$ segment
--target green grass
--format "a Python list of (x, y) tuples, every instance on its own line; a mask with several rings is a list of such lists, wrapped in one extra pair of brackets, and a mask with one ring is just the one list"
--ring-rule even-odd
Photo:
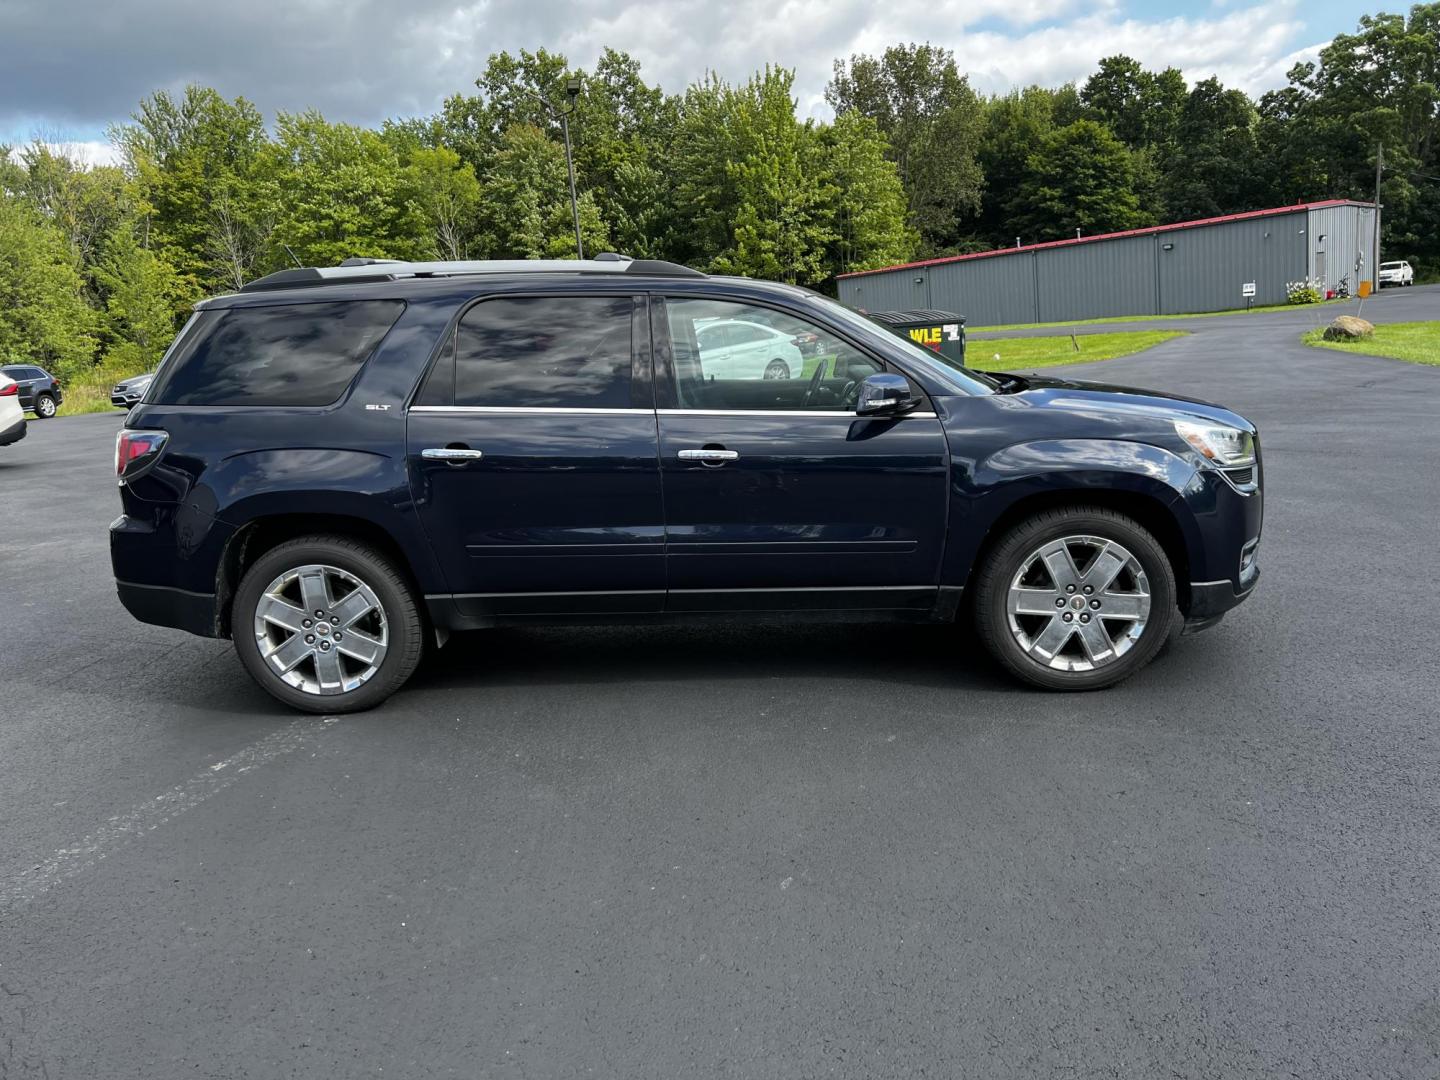
[(110, 389), (118, 382), (142, 372), (126, 372), (103, 368), (99, 368), (78, 377), (61, 379), (63, 398), (57, 417), (120, 411), (110, 403)]
[(1348, 302), (1336, 300), (1322, 302), (1316, 305), (1293, 305), (1289, 304), (1258, 306), (1248, 310), (1243, 308), (1221, 311), (1188, 314), (1119, 316), (1043, 323), (1033, 323), (967, 327), (967, 331), (972, 333), (1073, 326), (1082, 326), (1121, 323), (1216, 317), (1239, 314), (1255, 314), (1274, 311), (1299, 310), (1305, 308), (1318, 309), (1330, 304)]
[(1354, 342), (1335, 342), (1323, 340), (1323, 328), (1308, 332), (1301, 337), (1305, 344), (1355, 354), (1386, 357), (1425, 365), (1440, 366), (1440, 321), (1377, 325), (1372, 338)]
[(1132, 354), (1184, 335), (1184, 331), (1156, 330), (1089, 334), (1070, 336), (1055, 336), (974, 340), (969, 342), (966, 353), (966, 365), (982, 371), (1006, 371), (1104, 360)]

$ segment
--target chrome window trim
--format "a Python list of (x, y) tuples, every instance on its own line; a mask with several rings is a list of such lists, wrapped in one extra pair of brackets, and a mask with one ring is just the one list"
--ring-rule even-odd
[(882, 416), (862, 417), (855, 413), (835, 410), (782, 410), (655, 409), (586, 407), (522, 407), (500, 406), (411, 405), (408, 411), (427, 413), (536, 414), (599, 414), (685, 416), (743, 416), (866, 419), (938, 419), (936, 412), (912, 412), (890, 417)]
[(936, 412), (913, 412), (890, 416), (879, 416), (863, 417), (852, 411), (830, 410), (788, 410), (782, 409), (760, 410), (687, 409), (662, 408), (655, 411), (662, 416), (748, 416), (826, 418), (843, 418), (848, 420), (863, 419), (902, 419), (939, 418)]
[(649, 409), (622, 407), (528, 407), (494, 406), (418, 405), (412, 405), (408, 412), (504, 414), (568, 414), (653, 415), (655, 410)]

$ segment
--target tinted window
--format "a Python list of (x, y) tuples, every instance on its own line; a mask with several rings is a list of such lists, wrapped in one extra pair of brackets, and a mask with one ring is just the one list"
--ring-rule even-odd
[(360, 301), (226, 309), (202, 313), (168, 361), (146, 400), (176, 405), (328, 406), (339, 398), (404, 309), (401, 301)]
[[(822, 327), (786, 313), (725, 301), (668, 298), (666, 305), (675, 369), (677, 398), (681, 408), (732, 410), (854, 410), (859, 384), (866, 376), (884, 370), (881, 364)], [(722, 326), (728, 334), (724, 345), (716, 344), (711, 335)], [(803, 350), (795, 339), (802, 336), (807, 344)]]
[(455, 352), (455, 404), (465, 406), (626, 408), (631, 406), (632, 297), (511, 298), (487, 300), (471, 308), (459, 323)]

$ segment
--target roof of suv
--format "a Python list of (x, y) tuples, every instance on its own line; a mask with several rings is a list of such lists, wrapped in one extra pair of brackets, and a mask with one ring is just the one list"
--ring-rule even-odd
[(301, 267), (277, 272), (247, 283), (239, 291), (243, 293), (332, 285), (415, 279), (447, 278), (478, 275), (509, 275), (547, 273), (614, 274), (621, 273), (665, 277), (705, 277), (701, 272), (678, 264), (658, 260), (634, 259), (612, 253), (604, 253), (591, 260), (507, 260), (418, 262), (365, 258), (348, 259), (334, 267)]

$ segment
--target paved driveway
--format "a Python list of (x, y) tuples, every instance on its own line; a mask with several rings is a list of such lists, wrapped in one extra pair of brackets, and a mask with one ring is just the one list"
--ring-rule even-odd
[[(1269, 486), (1261, 589), (1217, 630), (1184, 641), (1126, 686), (1065, 698), (1024, 691), (995, 675), (964, 633), (910, 628), (503, 630), (459, 640), (381, 711), (331, 722), (287, 716), (244, 677), (228, 646), (133, 623), (111, 590), (104, 532), (118, 505), (109, 471), (116, 416), (49, 421), (0, 458), (0, 1078), (401, 1077), (1434, 1077), (1440, 1074), (1440, 676), (1435, 633), (1440, 495), (1440, 370), (1300, 348), (1287, 314), (1198, 321), (1195, 336), (1072, 373), (1187, 392), (1236, 406), (1262, 425)], [(1417, 289), (1371, 305), (1440, 319), (1440, 295)]]

